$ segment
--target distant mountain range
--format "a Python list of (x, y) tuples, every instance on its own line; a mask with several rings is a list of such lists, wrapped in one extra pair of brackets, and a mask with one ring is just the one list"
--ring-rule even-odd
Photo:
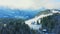
[[(37, 15), (44, 14), (51, 13), (51, 10), (49, 9), (41, 8), (37, 10), (28, 10), (30, 9), (27, 10), (15, 9), (10, 8), (6, 7), (0, 7), (0, 18), (18, 18), (29, 19), (33, 18)], [(60, 10), (56, 9), (51, 9), (53, 10), (60, 11)]]
[(0, 11), (0, 18), (20, 18), (29, 19), (34, 17), (39, 11), (29, 10), (24, 10), (16, 9), (4, 8), (5, 7), (2, 8), (1, 6)]

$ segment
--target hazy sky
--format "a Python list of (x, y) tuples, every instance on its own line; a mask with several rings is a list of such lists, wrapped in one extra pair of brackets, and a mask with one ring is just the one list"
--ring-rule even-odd
[(60, 8), (60, 0), (0, 0), (0, 6), (6, 6), (15, 8), (26, 9), (39, 9), (40, 7), (51, 8)]

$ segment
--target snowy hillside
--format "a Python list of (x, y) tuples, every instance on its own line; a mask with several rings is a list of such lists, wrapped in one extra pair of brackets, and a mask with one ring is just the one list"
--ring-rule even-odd
[[(41, 18), (52, 15), (55, 13), (60, 13), (59, 11), (51, 10), (51, 13), (47, 14), (43, 14), (35, 17), (35, 18), (25, 21), (25, 23), (29, 25), (31, 27), (29, 28), (37, 29), (42, 28), (42, 24), (38, 25), (37, 22), (37, 20), (40, 24)], [(33, 24), (32, 25), (32, 23), (33, 23)]]

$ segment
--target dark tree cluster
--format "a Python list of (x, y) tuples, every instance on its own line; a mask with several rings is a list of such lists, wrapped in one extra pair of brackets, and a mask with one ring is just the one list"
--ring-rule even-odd
[(41, 19), (42, 28), (44, 29), (48, 29), (46, 30), (51, 33), (52, 34), (52, 33), (56, 34), (60, 34), (59, 31), (60, 33), (60, 14), (59, 13), (55, 13), (52, 15), (48, 16)]
[(5, 18), (1, 18), (0, 21), (0, 34), (31, 34), (35, 32), (32, 32), (32, 31), (27, 24), (26, 25), (24, 21), (26, 20), (22, 19), (15, 19)]

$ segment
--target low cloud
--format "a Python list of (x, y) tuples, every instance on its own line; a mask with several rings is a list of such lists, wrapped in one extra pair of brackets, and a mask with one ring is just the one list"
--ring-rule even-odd
[(60, 7), (60, 1), (58, 0), (0, 0), (0, 6), (6, 6), (15, 8), (26, 9), (39, 9), (40, 7), (51, 8), (49, 9), (54, 8), (60, 8), (59, 5)]

